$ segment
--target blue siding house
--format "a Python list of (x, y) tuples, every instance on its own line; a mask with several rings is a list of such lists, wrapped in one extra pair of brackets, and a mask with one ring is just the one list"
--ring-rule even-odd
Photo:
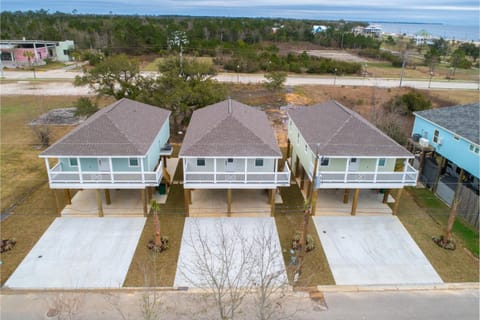
[(105, 190), (106, 198), (109, 199), (108, 191), (112, 189), (136, 189), (142, 191), (142, 201), (146, 203), (145, 190), (159, 185), (161, 181), (163, 172), (162, 156), (171, 155), (171, 150), (167, 144), (169, 137), (169, 111), (156, 107), (126, 99), (122, 99), (102, 109), (39, 155), (45, 159), (50, 188), (55, 189), (65, 189), (67, 195), (69, 189), (88, 189)]
[(480, 178), (480, 138), (479, 125), (480, 103), (426, 110), (414, 113), (415, 119), (412, 134), (420, 134), (422, 138), (427, 139), (429, 144), (435, 148), (435, 152), (454, 164), (458, 167), (463, 169), (476, 178)]
[[(449, 205), (453, 204), (459, 180), (478, 195), (479, 188), (480, 166), (480, 103), (471, 104), (427, 110), (414, 113), (415, 119), (412, 135), (420, 136), (420, 143), (424, 145), (428, 144), (430, 149), (433, 149), (437, 157), (431, 157), (428, 166), (422, 161), (420, 171), (427, 171), (428, 167), (436, 168), (435, 179), (426, 178), (426, 182), (439, 197)], [(432, 169), (429, 169), (430, 173), (424, 176), (432, 176)]]

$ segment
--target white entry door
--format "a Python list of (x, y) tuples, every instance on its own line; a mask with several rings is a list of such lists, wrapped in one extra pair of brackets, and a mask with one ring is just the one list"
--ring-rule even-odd
[(357, 158), (350, 158), (349, 161), (349, 171), (358, 171), (359, 163)]
[(101, 171), (110, 171), (110, 166), (109, 159), (105, 158), (99, 158), (98, 161), (98, 170)]

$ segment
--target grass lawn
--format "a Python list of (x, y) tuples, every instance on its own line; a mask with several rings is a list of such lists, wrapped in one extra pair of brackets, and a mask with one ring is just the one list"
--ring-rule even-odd
[(153, 218), (150, 216), (148, 217), (142, 234), (130, 266), (124, 285), (126, 287), (163, 286), (173, 286), (181, 242), (185, 218), (183, 214), (160, 214), (161, 235), (169, 237), (169, 248), (165, 251), (161, 253), (152, 253), (147, 247), (148, 242), (153, 238), (154, 233)]
[[(287, 272), (290, 283), (293, 283), (293, 278), (296, 266), (290, 266), (290, 251), (292, 240), (297, 230), (301, 231), (303, 223), (303, 210), (304, 201), (300, 191), (296, 184), (288, 188), (280, 188), (280, 190), (284, 203), (276, 206), (275, 220), (283, 252), (284, 260), (287, 267)], [(335, 283), (319, 238), (312, 219), (310, 218), (308, 229), (308, 233), (313, 237), (316, 249), (306, 254), (302, 269), (302, 273), (296, 285), (304, 287), (306, 286), (327, 285)]]
[[(410, 189), (409, 191), (418, 205), (426, 210), (429, 215), (440, 225), (444, 228), (446, 227), (450, 212), (450, 208), (440, 200), (428, 189)], [(477, 257), (479, 257), (479, 234), (477, 230), (466, 222), (459, 216), (457, 216), (452, 230), (454, 235), (461, 239), (467, 249)]]
[[(469, 240), (465, 241), (463, 233), (459, 232), (458, 226), (453, 232), (453, 236), (457, 244), (457, 249), (453, 251), (443, 249), (437, 246), (431, 239), (432, 236), (437, 236), (444, 233), (445, 217), (440, 219), (437, 217), (444, 216), (435, 214), (433, 218), (429, 212), (438, 212), (437, 205), (425, 190), (420, 189), (408, 188), (403, 194), (400, 204), (398, 216), (412, 237), (441, 277), (446, 282), (479, 282), (479, 260), (474, 258), (465, 249)], [(447, 209), (446, 217), (449, 211)], [(478, 232), (476, 236), (478, 240)]]
[[(160, 219), (161, 235), (169, 237), (169, 249), (161, 253), (153, 254), (147, 247), (148, 242), (153, 239), (154, 231), (153, 218), (149, 216), (138, 244), (127, 275), (124, 285), (126, 287), (159, 286), (173, 286), (181, 243), (185, 218), (184, 197), (183, 188), (181, 184), (173, 184), (169, 192), (166, 204), (160, 204)], [(182, 162), (180, 161), (177, 167), (173, 180), (181, 180), (183, 177)], [(179, 146), (174, 144), (174, 155), (178, 153)], [(152, 280), (152, 270), (155, 270), (154, 276), (155, 281)], [(150, 276), (148, 280), (145, 275)]]

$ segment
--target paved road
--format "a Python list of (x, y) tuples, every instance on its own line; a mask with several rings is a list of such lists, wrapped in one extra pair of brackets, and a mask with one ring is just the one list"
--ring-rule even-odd
[[(327, 85), (366, 86), (389, 87), (398, 87), (400, 83), (399, 79), (394, 79), (374, 78), (368, 77), (364, 78), (352, 77), (333, 77), (300, 75), (290, 75), (287, 79), (286, 84), (294, 86), (297, 85)], [(405, 86), (422, 89), (448, 89), (479, 90), (479, 82), (451, 81), (432, 81), (430, 84), (428, 80), (416, 80), (406, 79), (402, 82), (402, 86)], [(221, 73), (215, 77), (219, 82), (259, 83), (265, 80), (262, 74), (247, 74)], [(59, 70), (54, 70), (38, 72), (36, 74), (37, 79), (54, 80), (71, 80), (81, 73), (65, 70)], [(3, 78), (7, 80), (20, 80), (33, 79), (33, 72), (19, 71), (3, 71)], [(155, 72), (143, 72), (144, 75), (152, 76), (156, 74)]]
[[(282, 303), (283, 314), (294, 314), (294, 319), (353, 319), (385, 320), (419, 319), (452, 320), (450, 319), (479, 320), (479, 290), (438, 290), (436, 291), (416, 291), (366, 292), (344, 293), (325, 293), (327, 309), (314, 302), (303, 293), (289, 293)], [(76, 293), (72, 295), (64, 295), (63, 299), (59, 293), (45, 293), (1, 294), (1, 320), (20, 319), (38, 319), (42, 317), (55, 300), (72, 305), (76, 302), (80, 305), (74, 319), (121, 319), (121, 312), (125, 319), (141, 319), (141, 304), (142, 292), (125, 291), (113, 293), (105, 291), (93, 293)], [(177, 292), (159, 292), (160, 300), (160, 314), (162, 319), (217, 319), (216, 309), (206, 297), (199, 293)], [(238, 313), (238, 319), (254, 319), (254, 301), (246, 299), (242, 313)]]

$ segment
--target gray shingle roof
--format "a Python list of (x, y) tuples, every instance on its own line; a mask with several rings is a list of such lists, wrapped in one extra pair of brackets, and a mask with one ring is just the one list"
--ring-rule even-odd
[(255, 156), (274, 157), (281, 157), (281, 153), (277, 143), (272, 129), (265, 113), (249, 106), (231, 99), (231, 112), (229, 112), (229, 99), (197, 110), (193, 114), (184, 139), (179, 155), (182, 157), (206, 157), (210, 156), (215, 157)]
[(480, 103), (473, 103), (464, 105), (447, 107), (427, 110), (416, 112), (415, 114), (436, 124), (444, 128), (477, 144), (480, 144)]
[(109, 156), (113, 155), (120, 156), (141, 156), (145, 155), (165, 122), (169, 117), (170, 111), (124, 98), (100, 110), (61, 139), (44, 151), (40, 156)]
[(335, 101), (328, 102), (319, 104), (308, 107), (302, 107), (289, 110), (288, 114), (314, 153), (319, 143), (319, 154), (326, 156), (349, 156), (353, 157), (370, 156), (413, 157), (413, 155), (381, 131), (358, 114)]

